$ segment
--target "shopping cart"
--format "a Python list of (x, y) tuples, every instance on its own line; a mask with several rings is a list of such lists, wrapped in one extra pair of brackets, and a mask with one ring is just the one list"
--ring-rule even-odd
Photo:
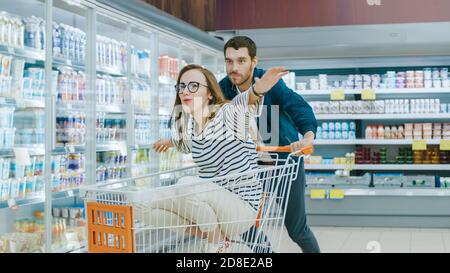
[[(268, 252), (279, 249), (283, 232), (285, 213), (283, 202), (287, 202), (292, 181), (296, 179), (300, 163), (300, 157), (309, 156), (313, 151), (312, 145), (292, 154), (290, 146), (280, 147), (258, 147), (258, 152), (283, 152), (290, 153), (286, 160), (281, 160), (275, 155), (273, 165), (266, 165), (256, 170), (209, 179), (197, 179), (197, 167), (190, 167), (102, 184), (83, 186), (80, 195), (84, 197), (88, 224), (88, 251), (95, 253), (129, 253), (133, 252), (144, 253), (189, 253), (206, 252), (211, 241), (203, 231), (219, 227), (231, 242), (231, 252), (251, 252), (255, 253)], [(213, 218), (208, 208), (199, 209), (199, 203), (203, 206), (204, 202), (197, 202), (199, 196), (213, 201), (226, 201), (229, 207), (242, 200), (233, 199), (221, 200), (226, 196), (223, 191), (242, 192), (259, 182), (261, 191), (257, 211), (253, 210), (254, 214), (244, 213), (225, 206), (212, 211), (217, 214)], [(234, 198), (241, 198), (237, 195), (233, 194)]]

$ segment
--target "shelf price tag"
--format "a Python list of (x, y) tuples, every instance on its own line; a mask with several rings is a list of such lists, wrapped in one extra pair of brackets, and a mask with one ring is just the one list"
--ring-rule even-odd
[(425, 140), (414, 140), (412, 144), (412, 150), (426, 150), (427, 148), (427, 144)]
[(69, 190), (67, 193), (67, 194), (69, 197), (73, 197), (74, 195), (74, 194), (73, 190)]
[(15, 199), (10, 199), (6, 202), (8, 203), (8, 207), (14, 210), (18, 208), (17, 204), (16, 203)]
[(325, 199), (326, 195), (326, 191), (323, 189), (311, 189), (310, 194), (311, 199)]
[(450, 140), (441, 140), (440, 143), (440, 150), (443, 151), (450, 151)]
[(365, 89), (363, 90), (362, 91), (362, 100), (376, 100), (376, 94), (375, 90), (371, 89)]
[(27, 166), (31, 165), (31, 161), (28, 149), (26, 148), (14, 148), (15, 159), (15, 163), (20, 166)]
[(8, 47), (8, 53), (10, 54), (14, 54), (15, 53), (14, 48), (10, 47)]
[(330, 95), (331, 97), (330, 99), (333, 101), (345, 100), (345, 94), (344, 90), (340, 89), (341, 90), (332, 90)]
[(344, 190), (338, 189), (334, 189), (330, 191), (330, 199), (340, 200), (345, 198), (345, 195)]

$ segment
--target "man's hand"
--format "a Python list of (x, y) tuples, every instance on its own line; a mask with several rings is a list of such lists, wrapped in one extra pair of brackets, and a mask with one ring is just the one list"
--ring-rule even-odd
[(254, 88), (255, 92), (259, 94), (263, 94), (269, 91), (281, 78), (289, 73), (284, 67), (275, 67), (267, 70), (264, 75), (260, 79), (256, 77), (255, 78), (255, 83)]
[(160, 153), (162, 152), (166, 152), (169, 148), (174, 147), (174, 146), (170, 140), (168, 139), (161, 139), (159, 140), (153, 144), (153, 148), (156, 152)]
[[(299, 141), (295, 142), (290, 145), (293, 152), (296, 151), (298, 151), (305, 147), (314, 145), (314, 133), (310, 131), (305, 134), (303, 139)], [(300, 156), (301, 154), (302, 153), (297, 153), (296, 156)]]

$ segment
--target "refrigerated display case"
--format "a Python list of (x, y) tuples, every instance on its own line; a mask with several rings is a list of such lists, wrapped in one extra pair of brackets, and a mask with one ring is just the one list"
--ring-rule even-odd
[[(86, 242), (83, 202), (79, 195), (79, 187), (87, 184), (108, 182), (132, 176), (136, 177), (178, 167), (180, 163), (180, 156), (173, 150), (170, 154), (158, 155), (152, 149), (151, 144), (161, 137), (168, 136), (167, 124), (175, 96), (173, 89), (178, 71), (183, 64), (194, 62), (201, 63), (201, 52), (218, 50), (160, 28), (147, 22), (94, 1), (38, 0), (5, 1), (0, 2), (0, 80), (0, 179), (0, 252), (67, 252), (83, 248)], [(167, 70), (160, 67), (160, 60), (167, 63)], [(160, 105), (166, 105), (166, 109), (160, 111)]]

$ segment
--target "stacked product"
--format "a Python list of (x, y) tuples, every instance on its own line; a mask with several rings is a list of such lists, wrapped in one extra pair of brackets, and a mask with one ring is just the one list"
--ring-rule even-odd
[(442, 102), (438, 99), (414, 99), (410, 100), (404, 99), (396, 99), (394, 100), (359, 101), (316, 101), (310, 102), (310, 104), (316, 114), (408, 114), (412, 113), (421, 114), (444, 113), (448, 113), (448, 104)]
[(159, 57), (159, 74), (160, 76), (168, 78), (174, 81), (176, 81), (176, 80), (178, 76), (180, 63), (178, 59), (177, 58), (173, 58), (166, 55), (164, 55)]
[(355, 122), (341, 122), (338, 121), (334, 122), (322, 122), (321, 126), (317, 127), (316, 139), (337, 139), (335, 140), (355, 139), (356, 137), (355, 130), (356, 132), (356, 126)]
[[(416, 88), (447, 88), (450, 86), (448, 76), (448, 68), (425, 68), (421, 70), (411, 71), (387, 71), (384, 75), (376, 74), (354, 74), (348, 75), (347, 79), (343, 80), (336, 80), (332, 82), (332, 86), (328, 86), (328, 74), (320, 74), (318, 78), (314, 78), (310, 79), (309, 84), (310, 90), (325, 90), (330, 88), (355, 89), (382, 89), (386, 88), (393, 89)], [(302, 82), (297, 83), (297, 90), (306, 90), (306, 83)]]
[(70, 61), (77, 64), (84, 64), (85, 60), (86, 52), (86, 36), (85, 32), (80, 29), (64, 24), (60, 24), (53, 22), (53, 56), (56, 58), (62, 58)]
[(103, 76), (99, 75), (96, 82), (96, 96), (98, 105), (123, 105), (125, 102), (125, 95), (127, 88), (127, 82), (125, 78), (119, 78), (107, 76)]
[(421, 151), (414, 151), (414, 164), (449, 164), (450, 162), (449, 157), (450, 153), (447, 151), (439, 151), (439, 147), (428, 147), (427, 150)]
[(0, 149), (9, 149), (13, 148), (14, 144), (16, 127), (15, 129), (14, 127), (14, 114), (15, 108), (9, 107), (0, 107)]
[(44, 157), (40, 156), (39, 157), (30, 157), (31, 164), (24, 166), (17, 164), (14, 160), (4, 159), (0, 159), (1, 183), (1, 199), (6, 200), (20, 198), (20, 199), (42, 195), (44, 188), (44, 180), (43, 176), (44, 164)]
[(110, 151), (106, 152), (97, 152), (97, 159), (96, 180), (98, 182), (104, 182), (111, 179), (120, 179), (126, 177), (127, 173), (126, 162), (127, 164), (127, 156), (117, 151)]
[(118, 118), (106, 118), (106, 113), (98, 113), (97, 116), (96, 137), (98, 145), (102, 143), (107, 143), (117, 141), (121, 141), (125, 140), (126, 136), (126, 120)]
[(82, 72), (77, 72), (72, 70), (66, 69), (61, 69), (58, 71), (57, 84), (57, 98), (58, 102), (63, 103), (81, 103), (85, 101), (86, 95), (86, 75)]
[(86, 117), (84, 113), (79, 112), (65, 111), (61, 111), (56, 118), (56, 140), (57, 144), (67, 145), (65, 144), (74, 145), (81, 145), (85, 143), (86, 127)]
[(152, 141), (151, 121), (151, 117), (150, 117), (146, 115), (136, 115), (135, 120), (135, 140), (136, 144), (150, 144)]
[(85, 174), (84, 176), (85, 166), (85, 155), (78, 153), (68, 153), (70, 154), (58, 155), (53, 156), (52, 161), (52, 191), (56, 192), (69, 189), (76, 188), (83, 185), (85, 180)]
[(115, 73), (123, 73), (126, 71), (127, 63), (127, 46), (125, 42), (120, 42), (110, 38), (98, 35), (97, 36), (97, 64), (100, 69), (104, 69), (111, 70)]
[(132, 81), (131, 84), (132, 101), (134, 106), (139, 108), (147, 112), (150, 111), (151, 103), (151, 92), (150, 85), (144, 82), (138, 81)]
[(15, 125), (16, 131), (15, 144), (28, 146), (33, 145), (40, 144), (44, 144), (45, 140), (45, 111), (38, 109), (22, 109), (15, 112), (14, 127)]
[(131, 46), (131, 72), (132, 74), (146, 77), (150, 77), (150, 52), (147, 50), (139, 50), (133, 46)]

